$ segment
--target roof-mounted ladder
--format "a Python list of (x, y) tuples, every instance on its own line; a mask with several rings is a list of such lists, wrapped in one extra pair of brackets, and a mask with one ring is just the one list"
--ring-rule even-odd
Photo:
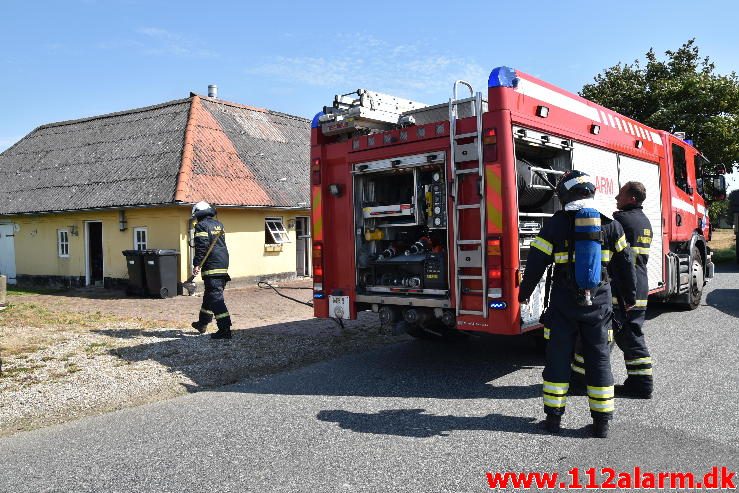
[[(467, 82), (459, 80), (454, 83), (453, 96), (449, 101), (450, 139), (451, 147), (451, 168), (453, 179), (453, 190), (454, 212), (453, 216), (454, 240), (454, 271), (456, 315), (477, 315), (487, 318), (488, 313), (487, 296), (487, 285), (485, 245), (486, 232), (485, 177), (482, 148), (482, 115), (483, 111), (482, 92), (474, 93), (472, 86)], [(477, 124), (474, 132), (456, 134), (459, 105), (472, 102)], [(476, 201), (459, 204), (460, 181), (475, 176), (480, 184)], [(464, 211), (478, 209), (480, 218), (479, 235), (468, 237), (462, 235), (461, 223), (465, 215)], [(462, 310), (461, 303), (463, 291), (469, 294), (480, 294), (482, 310)], [(469, 88), (470, 98), (457, 99), (457, 87), (459, 83)], [(466, 281), (480, 281), (482, 290), (464, 288)], [(477, 161), (477, 167), (462, 167), (461, 164)], [(473, 139), (471, 144), (459, 144), (458, 140)], [(475, 246), (476, 249), (462, 249), (461, 246)]]

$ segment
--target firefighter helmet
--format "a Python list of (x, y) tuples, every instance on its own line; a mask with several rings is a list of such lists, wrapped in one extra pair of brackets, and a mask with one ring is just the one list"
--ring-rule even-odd
[(213, 207), (208, 203), (204, 201), (200, 201), (193, 206), (191, 215), (195, 218), (199, 218), (207, 216), (211, 216), (215, 215), (215, 211)]
[(576, 200), (593, 197), (595, 194), (595, 186), (588, 174), (577, 170), (571, 170), (562, 175), (556, 187), (556, 192), (562, 205)]

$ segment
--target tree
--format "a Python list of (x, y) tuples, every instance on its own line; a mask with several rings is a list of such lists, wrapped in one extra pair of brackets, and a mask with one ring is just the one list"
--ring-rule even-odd
[(652, 48), (646, 54), (646, 62), (643, 66), (639, 59), (630, 64), (619, 63), (594, 77), (594, 83), (585, 85), (580, 94), (584, 97), (652, 127), (672, 132), (683, 131), (710, 161), (712, 166), (722, 163), (730, 170), (733, 166), (739, 168), (739, 79), (734, 71), (727, 75), (716, 74), (714, 65), (708, 57), (702, 58), (693, 38), (674, 51), (666, 51), (667, 60), (659, 60)]

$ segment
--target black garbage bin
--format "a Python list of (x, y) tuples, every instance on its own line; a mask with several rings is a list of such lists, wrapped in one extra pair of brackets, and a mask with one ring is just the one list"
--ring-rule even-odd
[(178, 260), (179, 252), (176, 250), (157, 249), (159, 250), (148, 250), (144, 251), (144, 259), (147, 291), (149, 295), (165, 298), (177, 296), (178, 292), (178, 278), (179, 264)]
[(128, 272), (129, 281), (125, 292), (130, 295), (135, 295), (144, 296), (147, 294), (145, 270), (143, 257), (144, 251), (140, 250), (125, 250), (121, 253), (125, 256)]

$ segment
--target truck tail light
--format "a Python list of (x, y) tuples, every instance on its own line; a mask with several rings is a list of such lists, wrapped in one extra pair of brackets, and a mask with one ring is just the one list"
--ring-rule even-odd
[(323, 291), (323, 266), (322, 251), (323, 247), (321, 242), (314, 242), (312, 251), (313, 263), (313, 273), (314, 291)]
[(321, 184), (321, 174), (320, 167), (321, 161), (318, 157), (312, 160), (311, 167), (311, 181), (312, 185), (317, 186)]
[(482, 134), (483, 154), (483, 160), (486, 162), (492, 162), (497, 160), (497, 134), (495, 128), (490, 128), (483, 130)]
[(502, 297), (502, 263), (501, 238), (498, 236), (489, 236), (486, 241), (488, 272), (488, 296), (492, 298), (498, 298)]

